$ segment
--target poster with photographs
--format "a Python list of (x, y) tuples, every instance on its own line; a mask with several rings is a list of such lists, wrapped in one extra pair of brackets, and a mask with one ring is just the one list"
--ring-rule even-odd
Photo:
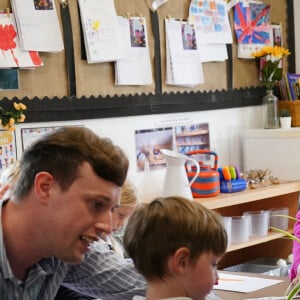
[(22, 152), (23, 151), (36, 140), (40, 137), (47, 133), (52, 131), (59, 127), (60, 126), (57, 126), (53, 127), (46, 127), (28, 128), (22, 128), (21, 131), (22, 148)]
[(12, 164), (17, 160), (16, 141), (15, 136), (15, 132), (13, 131), (0, 130), (0, 173), (5, 169)]
[[(22, 128), (21, 130), (22, 150), (23, 151), (36, 140), (46, 134), (58, 128), (63, 127), (61, 126), (53, 126), (49, 127), (45, 127), (27, 128)], [(74, 125), (76, 126), (83, 127), (83, 125)]]
[(149, 170), (165, 168), (166, 164), (165, 160), (159, 149), (167, 149), (172, 150), (173, 140), (173, 127), (168, 127), (166, 128), (144, 129), (135, 131), (136, 151), (136, 156), (137, 170), (142, 171), (146, 170), (149, 166)]

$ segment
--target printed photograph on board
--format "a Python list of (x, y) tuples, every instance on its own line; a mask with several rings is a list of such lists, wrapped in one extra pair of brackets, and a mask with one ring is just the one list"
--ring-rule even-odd
[(156, 169), (160, 169), (166, 167), (166, 163), (160, 150), (163, 149), (167, 149), (172, 150), (173, 140), (173, 127), (168, 127), (166, 128), (144, 129), (135, 131), (136, 152), (137, 170), (140, 171), (144, 171)]

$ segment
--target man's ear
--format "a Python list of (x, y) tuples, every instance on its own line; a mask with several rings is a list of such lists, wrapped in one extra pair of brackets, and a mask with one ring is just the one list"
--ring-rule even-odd
[(52, 188), (54, 183), (54, 179), (53, 177), (50, 173), (46, 172), (40, 172), (36, 174), (35, 179), (35, 192), (38, 198), (43, 203), (47, 205), (50, 194), (51, 186)]
[(186, 268), (189, 264), (190, 258), (190, 252), (189, 248), (185, 247), (180, 247), (182, 248), (177, 249), (175, 253), (173, 255), (173, 263), (172, 263), (174, 271), (175, 271), (180, 274), (184, 274), (186, 270)]

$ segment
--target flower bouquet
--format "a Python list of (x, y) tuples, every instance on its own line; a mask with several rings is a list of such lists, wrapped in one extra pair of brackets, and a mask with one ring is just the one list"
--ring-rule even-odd
[(12, 131), (15, 130), (15, 124), (24, 122), (25, 120), (25, 114), (23, 113), (27, 108), (25, 104), (21, 103), (14, 102), (11, 110), (4, 110), (0, 105), (0, 125), (1, 123), (3, 129)]
[(291, 54), (289, 50), (285, 48), (277, 46), (265, 46), (260, 50), (252, 54), (253, 57), (260, 59), (260, 79), (267, 90), (271, 90), (276, 82), (281, 80), (283, 72), (282, 65), (282, 61), (283, 57)]

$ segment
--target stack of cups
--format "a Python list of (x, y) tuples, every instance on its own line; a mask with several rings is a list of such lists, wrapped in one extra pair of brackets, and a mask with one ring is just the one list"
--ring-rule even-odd
[(261, 210), (259, 211), (249, 211), (244, 213), (245, 216), (249, 216), (250, 226), (250, 233), (249, 231), (250, 236), (256, 237), (260, 237), (265, 236), (268, 234), (269, 226), (270, 215), (269, 211), (265, 210)]
[(250, 220), (249, 216), (245, 215), (241, 215), (243, 216), (233, 216), (232, 219), (231, 242), (234, 243), (240, 243), (245, 242), (249, 240), (250, 230)]
[(283, 230), (287, 230), (288, 228), (289, 219), (286, 217), (284, 217), (289, 215), (289, 211), (288, 207), (281, 207), (279, 208), (273, 208), (269, 210), (270, 214), (270, 226), (273, 227), (278, 228)]
[(227, 247), (229, 247), (231, 244), (231, 240), (232, 224), (232, 217), (227, 217), (223, 216), (222, 219), (224, 227), (227, 233), (228, 241)]

